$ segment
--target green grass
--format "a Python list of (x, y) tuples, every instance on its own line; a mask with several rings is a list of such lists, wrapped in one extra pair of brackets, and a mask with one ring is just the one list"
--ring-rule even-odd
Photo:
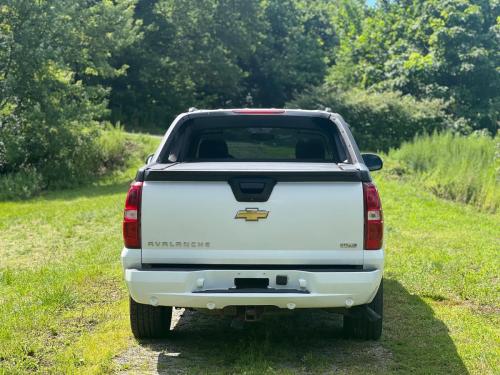
[(419, 137), (412, 142), (403, 144), (401, 148), (390, 151), (389, 158), (396, 163), (390, 163), (393, 172), (420, 184), (424, 188), (442, 197), (464, 203), (470, 203), (486, 211), (495, 212), (500, 208), (500, 139), (478, 134), (474, 134), (467, 137), (445, 133)]
[[(386, 300), (386, 305), (394, 314), (393, 319), (402, 325), (391, 323), (391, 317), (386, 322), (386, 340), (396, 335), (397, 339), (389, 344), (401, 361), (406, 362), (410, 357), (415, 360), (411, 367), (417, 370), (423, 364), (431, 364), (445, 374), (447, 365), (453, 365), (445, 361), (447, 348), (438, 344), (438, 340), (451, 342), (456, 349), (457, 356), (466, 368), (472, 373), (494, 373), (499, 370), (500, 338), (499, 334), (500, 290), (498, 282), (500, 263), (498, 252), (500, 241), (498, 234), (499, 215), (478, 212), (474, 208), (442, 200), (422, 191), (414, 184), (406, 184), (380, 178), (377, 182), (381, 191), (386, 222), (387, 256), (385, 277), (398, 285), (403, 300), (414, 300), (416, 311), (410, 306), (396, 306), (389, 296)], [(429, 357), (418, 363), (419, 347), (433, 347)], [(436, 321), (445, 323), (438, 331), (429, 330), (427, 323), (439, 325)], [(432, 314), (419, 314), (426, 309), (432, 309)], [(416, 346), (403, 344), (414, 340)], [(408, 315), (412, 324), (404, 324)], [(441, 356), (442, 362), (433, 362)]]
[[(126, 344), (130, 338), (125, 328), (127, 315), (124, 300), (126, 293), (121, 277), (119, 258), (121, 246), (121, 223), (123, 204), (128, 185), (138, 166), (142, 164), (147, 154), (153, 152), (159, 143), (160, 138), (139, 134), (126, 134), (125, 146), (129, 148), (127, 159), (122, 162), (122, 167), (114, 170), (98, 182), (85, 188), (47, 192), (37, 198), (25, 201), (1, 202), (0, 237), (0, 373), (20, 373), (37, 371), (72, 372), (77, 370), (99, 372), (108, 370), (112, 356)], [(106, 147), (113, 149), (117, 134), (109, 134)]]
[[(0, 374), (39, 372), (64, 373), (108, 373), (116, 370), (149, 371), (154, 369), (195, 373), (295, 373), (299, 372), (380, 373), (459, 373), (492, 374), (500, 372), (499, 294), (498, 277), (500, 243), (498, 233), (499, 215), (478, 211), (472, 207), (440, 199), (412, 184), (378, 175), (377, 181), (382, 195), (387, 230), (386, 235), (387, 260), (384, 334), (380, 342), (345, 341), (340, 336), (340, 322), (337, 316), (322, 312), (300, 312), (288, 317), (272, 317), (238, 331), (230, 328), (227, 320), (189, 312), (182, 317), (169, 341), (137, 343), (131, 336), (128, 324), (126, 293), (119, 263), (122, 206), (127, 185), (126, 176), (117, 174), (100, 185), (49, 193), (29, 201), (0, 202), (0, 357)], [(140, 356), (141, 351), (146, 353), (146, 359)]]
[[(119, 256), (121, 207), (127, 184), (92, 187), (73, 191), (53, 192), (28, 202), (0, 203), (0, 208), (4, 213), (0, 221), (0, 253), (2, 257), (0, 272), (0, 372), (10, 373), (51, 370), (57, 372), (89, 365), (80, 350), (75, 353), (83, 333), (92, 335), (98, 333), (108, 322), (124, 317), (122, 302), (125, 295), (123, 285), (119, 282), (121, 271), (117, 261)], [(108, 350), (116, 345), (110, 336), (110, 341), (98, 349), (99, 358)]]

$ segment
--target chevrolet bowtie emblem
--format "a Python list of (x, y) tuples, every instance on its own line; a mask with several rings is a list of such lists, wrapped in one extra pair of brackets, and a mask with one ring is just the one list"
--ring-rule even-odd
[(260, 210), (256, 208), (248, 208), (244, 210), (239, 210), (236, 214), (235, 219), (245, 219), (245, 221), (257, 221), (260, 219), (265, 219), (268, 217), (269, 211), (261, 210)]

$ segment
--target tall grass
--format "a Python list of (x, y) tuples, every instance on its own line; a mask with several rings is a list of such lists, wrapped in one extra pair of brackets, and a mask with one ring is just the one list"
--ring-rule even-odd
[(442, 197), (465, 203), (470, 203), (486, 211), (496, 212), (500, 206), (500, 141), (498, 136), (494, 138), (481, 134), (476, 134), (465, 137), (449, 133), (419, 136), (413, 142), (404, 144), (398, 149), (390, 151), (389, 157), (399, 163), (407, 177), (413, 178), (429, 190)]

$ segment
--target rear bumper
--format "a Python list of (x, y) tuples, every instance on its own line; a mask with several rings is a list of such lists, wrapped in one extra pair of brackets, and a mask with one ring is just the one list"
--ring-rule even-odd
[[(309, 271), (289, 269), (284, 270), (262, 269), (253, 269), (213, 269), (191, 270), (134, 269), (125, 267), (125, 278), (131, 297), (138, 303), (155, 305), (200, 308), (219, 309), (229, 306), (267, 305), (282, 308), (312, 308), (345, 307), (359, 305), (371, 302), (378, 289), (382, 276), (382, 269), (358, 270), (349, 271), (345, 270), (332, 272), (324, 271)], [(234, 286), (234, 278), (269, 278), (269, 288), (273, 288), (274, 292), (269, 293), (228, 291)], [(286, 275), (288, 280), (287, 285), (276, 285), (276, 279), (277, 275)]]

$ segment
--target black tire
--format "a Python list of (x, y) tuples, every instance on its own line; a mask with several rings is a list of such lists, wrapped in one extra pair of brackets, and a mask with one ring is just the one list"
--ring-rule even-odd
[(160, 306), (154, 306), (137, 303), (130, 297), (130, 320), (132, 332), (135, 338), (140, 339), (165, 338), (169, 335), (172, 315), (172, 307)]
[(380, 319), (374, 320), (374, 321), (363, 315), (359, 317), (354, 316), (344, 315), (343, 320), (343, 330), (345, 338), (351, 338), (369, 340), (378, 340), (381, 336), (382, 332), (383, 312), (383, 279), (373, 300), (367, 306), (380, 316)]

